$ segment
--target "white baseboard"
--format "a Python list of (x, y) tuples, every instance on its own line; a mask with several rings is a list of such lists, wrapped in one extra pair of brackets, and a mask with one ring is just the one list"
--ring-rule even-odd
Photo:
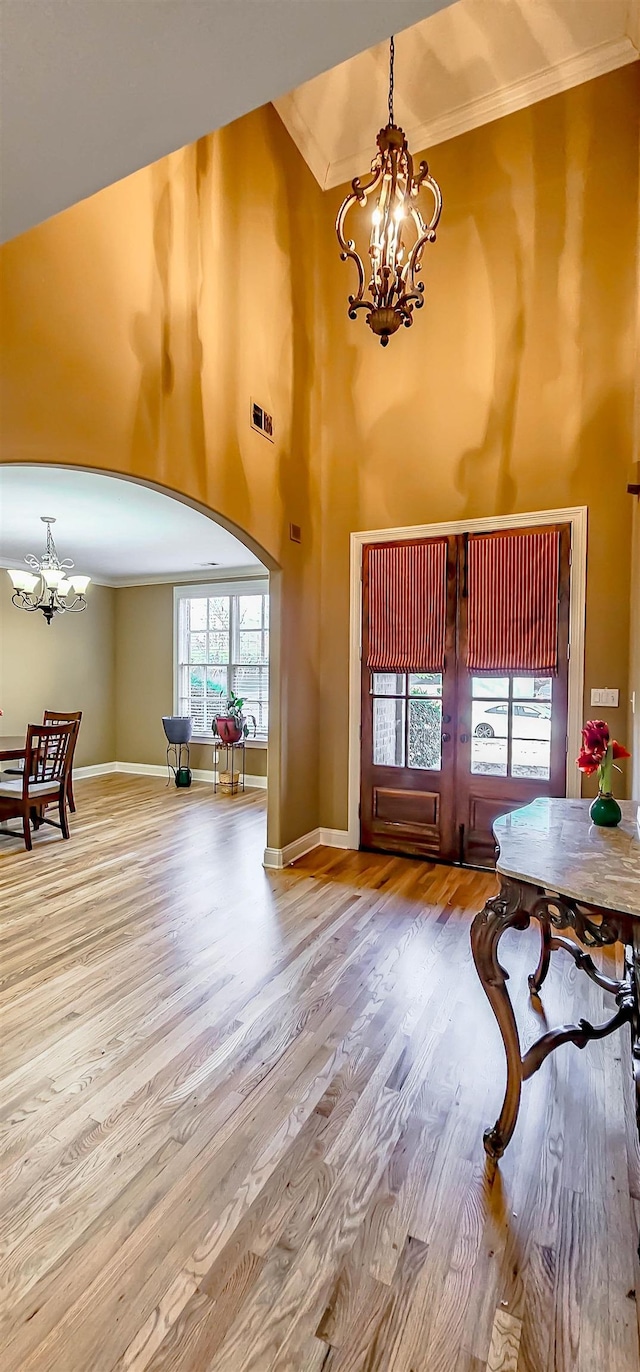
[[(167, 777), (167, 765), (124, 762), (117, 761), (74, 768), (74, 780), (116, 773), (160, 777)], [(267, 777), (246, 775), (245, 780), (245, 786), (250, 789), (267, 789)], [(213, 770), (199, 769), (192, 769), (193, 780), (208, 782), (212, 784), (216, 779), (216, 775)]]
[(116, 772), (118, 769), (118, 764), (114, 762), (110, 762), (77, 767), (73, 767), (73, 779), (75, 780), (104, 775)]
[(347, 831), (324, 828), (317, 828), (298, 838), (281, 849), (266, 848), (264, 853), (263, 864), (266, 868), (279, 870), (286, 867), (319, 846), (327, 846), (337, 848), (347, 849), (352, 846), (349, 842), (349, 836)]
[(341, 830), (326, 828), (320, 828), (320, 845), (342, 849), (358, 848), (358, 845), (351, 842), (348, 830)]

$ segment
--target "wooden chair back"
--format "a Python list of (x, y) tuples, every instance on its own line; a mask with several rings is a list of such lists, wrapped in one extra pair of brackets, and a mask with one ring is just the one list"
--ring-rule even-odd
[(71, 747), (71, 767), (73, 763), (73, 756), (75, 749), (80, 725), (82, 718), (82, 711), (70, 712), (46, 710), (43, 711), (43, 725), (50, 725), (75, 722), (78, 726), (73, 739)]
[(71, 811), (75, 813), (76, 807), (73, 788), (73, 769), (74, 757), (80, 725), (82, 718), (82, 712), (43, 710), (43, 724), (54, 724), (70, 722), (77, 722), (77, 728), (71, 744), (69, 768), (67, 780), (67, 798)]
[(65, 785), (70, 769), (74, 743), (79, 725), (77, 720), (49, 725), (28, 725), (26, 739), (26, 763), (23, 774), (23, 799), (28, 798), (30, 786), (43, 783)]

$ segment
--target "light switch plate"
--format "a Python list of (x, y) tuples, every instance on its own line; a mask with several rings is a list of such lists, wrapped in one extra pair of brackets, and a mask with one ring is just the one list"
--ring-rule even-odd
[(591, 706), (606, 706), (616, 709), (619, 705), (619, 688), (592, 688), (591, 693)]

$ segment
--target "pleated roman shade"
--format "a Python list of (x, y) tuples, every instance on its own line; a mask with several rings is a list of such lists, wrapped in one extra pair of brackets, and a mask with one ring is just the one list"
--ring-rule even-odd
[(408, 544), (392, 543), (373, 545), (368, 548), (368, 641), (367, 664), (373, 670), (381, 672), (442, 672), (444, 665), (446, 626), (447, 577), (447, 539), (437, 539)]
[(476, 675), (513, 672), (523, 676), (556, 676), (558, 669), (558, 613), (560, 536), (557, 530), (491, 535), (473, 535), (469, 537), (467, 551), (467, 619), (468, 633), (467, 668)]

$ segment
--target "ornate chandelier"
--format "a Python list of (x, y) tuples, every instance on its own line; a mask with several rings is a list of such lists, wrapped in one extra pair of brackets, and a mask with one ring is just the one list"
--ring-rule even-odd
[(54, 517), (40, 517), (47, 527), (45, 555), (40, 559), (30, 553), (24, 560), (32, 570), (7, 569), (14, 588), (12, 599), (14, 605), (29, 612), (41, 610), (49, 625), (55, 614), (67, 611), (79, 612), (85, 609), (87, 601), (85, 593), (91, 577), (82, 575), (68, 575), (74, 564), (71, 559), (59, 560), (50, 526), (56, 522)]
[[(371, 164), (371, 179), (363, 184), (357, 176), (352, 182), (352, 190), (341, 206), (335, 223), (342, 261), (352, 258), (358, 271), (358, 293), (349, 296), (349, 318), (355, 319), (360, 308), (367, 310), (366, 320), (384, 347), (402, 323), (408, 328), (413, 322), (413, 310), (424, 305), (424, 283), (418, 279), (425, 244), (434, 241), (442, 207), (441, 192), (425, 161), (421, 161), (416, 175), (404, 131), (394, 123), (394, 40), (392, 35), (390, 42), (389, 95), (389, 122), (377, 137), (378, 152)], [(370, 265), (367, 272), (354, 240), (345, 238), (345, 218), (354, 204), (364, 207), (377, 190), (377, 196), (371, 219), (371, 230), (368, 251)], [(433, 209), (426, 222), (417, 203), (422, 188), (428, 189), (433, 199)]]

